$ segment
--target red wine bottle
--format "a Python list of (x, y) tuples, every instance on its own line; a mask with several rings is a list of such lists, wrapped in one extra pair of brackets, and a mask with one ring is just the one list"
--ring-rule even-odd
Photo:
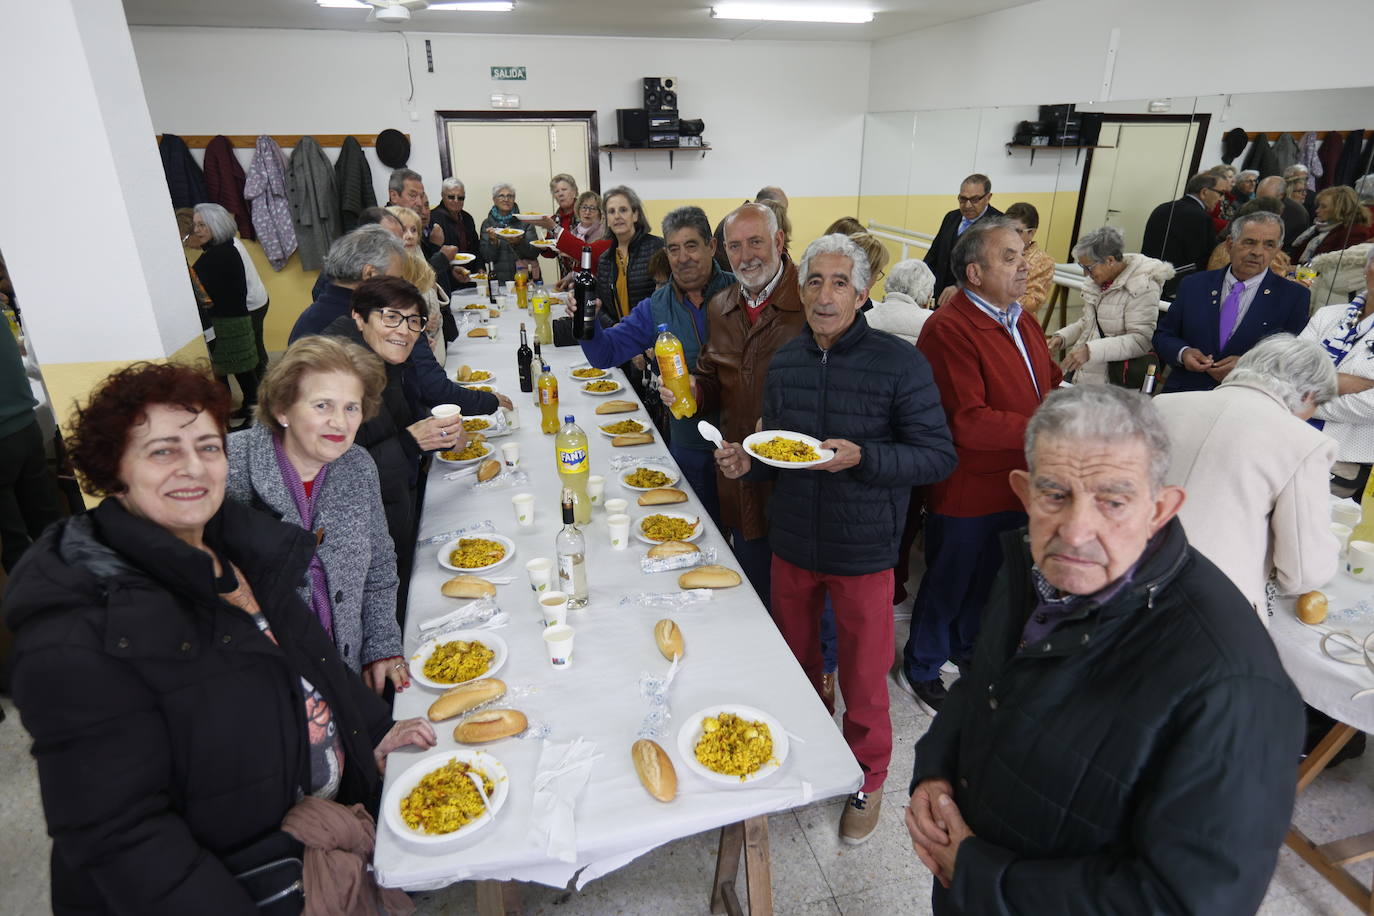
[(528, 343), (525, 323), (520, 322), (520, 345), (517, 350), (517, 356), (520, 390), (524, 392), (533, 392), (532, 368), (533, 352)]
[(581, 266), (574, 276), (573, 283), (573, 291), (575, 307), (573, 318), (573, 334), (576, 339), (589, 340), (594, 336), (596, 317), (596, 281), (591, 269), (592, 248), (584, 245), (581, 256)]

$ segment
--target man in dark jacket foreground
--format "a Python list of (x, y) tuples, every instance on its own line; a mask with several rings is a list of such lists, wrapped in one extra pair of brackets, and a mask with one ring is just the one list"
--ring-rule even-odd
[(834, 233), (808, 245), (798, 271), (807, 326), (773, 355), (764, 386), (762, 427), (815, 435), (835, 456), (814, 467), (773, 472), (733, 442), (714, 452), (719, 469), (726, 478), (774, 479), (769, 537), (772, 550), (771, 615), (818, 693), (823, 696), (819, 622), (827, 592), (838, 620), (840, 688), (846, 703), (842, 730), (865, 775), (860, 790), (850, 797), (840, 823), (841, 840), (854, 845), (868, 839), (876, 825), (892, 746), (886, 673), (895, 652), (891, 606), (894, 567), (911, 488), (941, 480), (954, 468), (955, 453), (928, 363), (915, 348), (893, 336), (870, 328), (858, 309), (866, 301), (870, 278), (867, 256), (849, 237)]
[(1304, 730), (1301, 702), (1260, 622), (1240, 592), (1213, 564), (1189, 546), (1176, 514), (1185, 497), (1181, 488), (1164, 486), (1170, 450), (1165, 428), (1147, 398), (1111, 386), (1083, 386), (1053, 393), (1026, 428), (1028, 470), (1011, 472), (1012, 483), (1030, 515), (1028, 531), (1004, 535), (1005, 560), (988, 604), (970, 673), (956, 682), (927, 734), (918, 742), (907, 825), (917, 854), (938, 879), (933, 889), (934, 914), (1255, 913), (1267, 888), (1294, 803), (1296, 767)]

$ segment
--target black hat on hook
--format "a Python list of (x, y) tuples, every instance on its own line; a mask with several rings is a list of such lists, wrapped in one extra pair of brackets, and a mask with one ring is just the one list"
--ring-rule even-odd
[(375, 146), (377, 157), (382, 164), (394, 169), (406, 167), (410, 153), (410, 141), (406, 135), (394, 129), (386, 129), (377, 135)]

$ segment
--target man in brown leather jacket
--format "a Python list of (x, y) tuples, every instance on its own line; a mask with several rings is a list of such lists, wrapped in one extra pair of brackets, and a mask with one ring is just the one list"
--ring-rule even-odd
[[(785, 256), (784, 235), (771, 208), (748, 202), (730, 213), (723, 221), (726, 253), (738, 282), (720, 291), (708, 303), (709, 342), (700, 354), (692, 378), (699, 415), (719, 410), (724, 441), (738, 442), (754, 431), (759, 420), (765, 379), (774, 352), (797, 335), (805, 323), (795, 265)], [(765, 606), (769, 605), (771, 556), (765, 512), (770, 484), (727, 479), (717, 473), (721, 518), (728, 532), (734, 553)], [(673, 396), (665, 387), (659, 389), (668, 404)]]

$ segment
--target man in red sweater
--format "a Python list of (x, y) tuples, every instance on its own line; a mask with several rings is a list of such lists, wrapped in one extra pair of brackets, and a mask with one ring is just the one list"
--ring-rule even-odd
[(912, 626), (896, 681), (934, 713), (946, 697), (939, 670), (948, 659), (960, 662), (970, 658), (983, 604), (1002, 558), (997, 535), (1026, 524), (1026, 515), (1009, 482), (1009, 471), (1025, 468), (1023, 439), (1027, 422), (1046, 396), (1060, 384), (1063, 375), (1050, 356), (1041, 329), (1032, 315), (1023, 312), (1017, 300), (1025, 291), (1028, 272), (1020, 236), (1002, 218), (981, 219), (961, 235), (950, 257), (959, 292), (925, 322), (916, 345), (930, 363), (958, 456), (955, 472), (929, 489), (925, 529), (927, 569), (916, 596)]

